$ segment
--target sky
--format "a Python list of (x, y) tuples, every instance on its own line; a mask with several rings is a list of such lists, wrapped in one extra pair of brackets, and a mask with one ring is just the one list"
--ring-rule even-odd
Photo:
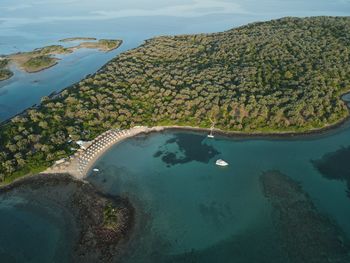
[(325, 15), (338, 16), (350, 16), (350, 0), (0, 0), (0, 54), (30, 50), (36, 47), (54, 43), (60, 38), (80, 36), (91, 36), (99, 38), (120, 38), (130, 43), (130, 49), (144, 40), (159, 35), (167, 35), (197, 33), (206, 33), (223, 31), (252, 22), (269, 20), (286, 16), (300, 16), (298, 17)]
[(129, 0), (125, 1), (117, 0), (10, 0), (1, 0), (0, 5), (0, 15), (1, 27), (11, 28), (30, 24), (47, 23), (63, 21), (97, 21), (110, 20), (128, 17), (151, 17), (158, 16), (181, 17), (198, 17), (212, 15), (239, 15), (263, 17), (289, 16), (292, 15), (300, 16), (321, 15), (350, 15), (350, 0), (243, 0), (134, 0)]

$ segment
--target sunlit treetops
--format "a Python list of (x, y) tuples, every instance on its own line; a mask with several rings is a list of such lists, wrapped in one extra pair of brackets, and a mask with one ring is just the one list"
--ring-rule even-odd
[(16, 117), (0, 130), (1, 139), (0, 172), (5, 179), (11, 175), (20, 175), (50, 165), (53, 161), (72, 153), (70, 140), (91, 139), (111, 127), (126, 128), (137, 125), (179, 125), (209, 127), (215, 121), (215, 127), (227, 131), (234, 131), (246, 133), (257, 133), (302, 132), (326, 127), (341, 121), (350, 114), (340, 95), (350, 90), (350, 17), (316, 17), (314, 18), (286, 18), (269, 22), (255, 23), (225, 32), (213, 34), (186, 35), (171, 37), (158, 37), (147, 41), (140, 47), (123, 53), (111, 61), (94, 75), (88, 77), (77, 84), (63, 91), (60, 95), (49, 98), (43, 98), (41, 106), (35, 109), (29, 109), (26, 114)]

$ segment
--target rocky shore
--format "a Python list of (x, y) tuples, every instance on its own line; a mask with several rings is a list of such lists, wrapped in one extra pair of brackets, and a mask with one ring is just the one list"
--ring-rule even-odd
[(119, 197), (105, 195), (99, 192), (91, 184), (77, 180), (66, 174), (42, 174), (24, 178), (16, 181), (9, 185), (0, 188), (0, 195), (10, 194), (27, 196), (32, 202), (38, 202), (42, 207), (46, 199), (50, 205), (62, 211), (57, 212), (71, 215), (73, 221), (68, 224), (74, 226), (78, 229), (70, 229), (67, 231), (76, 231), (77, 235), (74, 241), (73, 249), (71, 253), (72, 262), (112, 262), (117, 261), (119, 256), (118, 245), (127, 240), (129, 232), (133, 226), (134, 216), (134, 209), (127, 199)]

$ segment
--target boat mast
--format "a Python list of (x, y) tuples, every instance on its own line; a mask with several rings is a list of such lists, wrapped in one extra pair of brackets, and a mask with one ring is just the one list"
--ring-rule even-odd
[(210, 120), (212, 124), (210, 128), (210, 137), (213, 137), (213, 131), (215, 127), (215, 123), (209, 116), (209, 120)]

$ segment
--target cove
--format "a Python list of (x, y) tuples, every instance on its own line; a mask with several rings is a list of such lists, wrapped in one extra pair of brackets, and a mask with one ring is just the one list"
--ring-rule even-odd
[[(128, 199), (135, 209), (135, 222), (127, 241), (118, 248), (121, 253), (118, 262), (272, 262), (299, 262), (299, 251), (308, 258), (308, 262), (324, 262), (312, 257), (319, 255), (318, 247), (297, 246), (304, 234), (290, 236), (286, 230), (293, 226), (293, 231), (310, 234), (314, 240), (324, 240), (326, 252), (333, 256), (346, 257), (350, 236), (350, 211), (347, 178), (343, 171), (348, 171), (349, 163), (344, 161), (348, 155), (350, 128), (347, 123), (337, 129), (321, 134), (302, 137), (268, 138), (221, 137), (216, 135), (215, 139), (210, 139), (202, 132), (171, 130), (133, 137), (114, 145), (94, 165), (100, 172), (89, 171), (88, 181), (105, 194), (118, 195)], [(0, 256), (7, 262), (69, 262), (78, 227), (65, 208), (47, 198), (48, 188), (35, 187), (34, 191), (18, 191), (0, 195)], [(295, 208), (283, 216), (284, 221), (279, 221), (279, 214), (286, 209), (278, 204), (291, 205)], [(64, 200), (67, 195), (67, 188), (56, 187), (54, 191)], [(215, 165), (215, 161), (220, 158), (226, 160), (230, 166), (222, 168)], [(340, 162), (332, 164), (333, 156), (340, 156)], [(348, 262), (345, 257), (335, 262)], [(308, 224), (318, 227), (305, 228)], [(301, 199), (302, 203), (293, 201)]]
[[(129, 243), (124, 248), (125, 253), (120, 262), (286, 262), (300, 262), (288, 252), (294, 241), (288, 240), (284, 243), (285, 233), (275, 218), (276, 210), (263, 192), (261, 177), (266, 171), (274, 170), (284, 174), (293, 181), (290, 189), (299, 184), (301, 188), (295, 193), (305, 195), (309, 199), (307, 207), (314, 207), (312, 213), (316, 214), (314, 223), (320, 222), (326, 228), (343, 236), (345, 240), (350, 238), (350, 203), (346, 181), (332, 179), (322, 174), (315, 166), (313, 162), (349, 146), (350, 127), (346, 124), (337, 130), (318, 135), (296, 138), (226, 138), (217, 136), (214, 140), (207, 138), (206, 134), (187, 131), (171, 131), (138, 136), (124, 141), (110, 149), (94, 166), (100, 170), (99, 174), (91, 171), (88, 180), (103, 191), (129, 198), (136, 210), (136, 224)], [(230, 165), (224, 168), (215, 165), (215, 161), (220, 158), (225, 159)], [(335, 165), (348, 166), (348, 163), (342, 162)], [(298, 219), (288, 215), (293, 221)]]

